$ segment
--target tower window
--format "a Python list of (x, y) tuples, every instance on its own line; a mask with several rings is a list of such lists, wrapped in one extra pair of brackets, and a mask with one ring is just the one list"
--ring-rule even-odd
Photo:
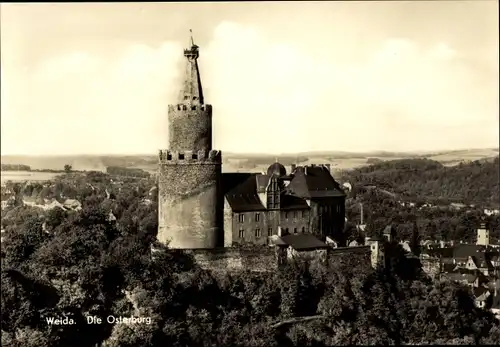
[(272, 236), (273, 232), (273, 231), (272, 227), (269, 227), (268, 230), (268, 236)]
[(239, 238), (242, 239), (244, 238), (244, 229), (240, 229), (239, 232)]
[(301, 213), (301, 217), (304, 218), (305, 218), (306, 213), (304, 212), (306, 211), (302, 211)]
[(239, 223), (244, 223), (244, 214), (240, 214), (239, 213), (238, 218)]
[(261, 230), (258, 228), (256, 228), (255, 231), (255, 237), (257, 238), (261, 237)]
[(285, 212), (284, 217), (286, 220), (288, 217), (288, 212)]
[(184, 97), (184, 100), (188, 100), (189, 98), (188, 94), (187, 96), (186, 94)]
[(305, 227), (302, 227), (302, 233), (305, 233)]
[(196, 159), (194, 160), (198, 159), (198, 155), (196, 154), (192, 154), (192, 159)]
[(184, 154), (179, 154), (179, 160), (184, 160)]
[(260, 221), (260, 213), (256, 213), (255, 216), (255, 221), (258, 222)]
[(297, 228), (294, 228), (294, 234), (297, 234), (298, 231)]

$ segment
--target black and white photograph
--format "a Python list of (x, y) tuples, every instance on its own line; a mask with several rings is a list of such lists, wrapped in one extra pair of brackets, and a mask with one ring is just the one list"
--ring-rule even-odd
[(316, 347), (362, 345), (500, 345), (499, 2), (494, 0), (432, 1), (295, 1), (0, 3), (1, 116), (1, 345), (11, 347)]

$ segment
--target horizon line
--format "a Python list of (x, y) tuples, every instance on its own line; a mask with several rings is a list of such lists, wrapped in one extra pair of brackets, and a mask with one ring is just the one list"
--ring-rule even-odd
[[(220, 152), (235, 155), (252, 155), (275, 156), (282, 156), (301, 155), (318, 153), (359, 154), (395, 153), (408, 154), (423, 154), (441, 152), (474, 151), (472, 150), (494, 150), (499, 151), (500, 147), (472, 147), (468, 148), (442, 149), (417, 150), (419, 149), (411, 150), (405, 150), (401, 151), (395, 150), (381, 150), (383, 149), (360, 151), (334, 150), (312, 150), (308, 151), (286, 152), (277, 153), (275, 152), (242, 152), (222, 151)], [(1, 157), (15, 156), (30, 157), (68, 157), (85, 156), (89, 157), (102, 156), (156, 156), (156, 154), (150, 153), (76, 153), (72, 154), (68, 153), (56, 154), (7, 154), (1, 153)]]

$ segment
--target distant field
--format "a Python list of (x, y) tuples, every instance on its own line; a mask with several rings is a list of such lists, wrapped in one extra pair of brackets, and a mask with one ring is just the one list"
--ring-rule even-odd
[(38, 172), (20, 171), (1, 171), (1, 183), (9, 181), (17, 182), (22, 181), (46, 181), (51, 179), (58, 175), (61, 175), (61, 173)]
[[(426, 158), (441, 162), (443, 165), (452, 166), (464, 161), (487, 160), (499, 155), (498, 149), (470, 149), (449, 151), (419, 152), (378, 152), (356, 153), (328, 151), (320, 152), (308, 152), (293, 154), (243, 154), (223, 152), (223, 172), (261, 172), (266, 170), (269, 165), (277, 159), (288, 169), (293, 162), (298, 165), (313, 164), (330, 164), (333, 169), (343, 170), (368, 165), (367, 160), (392, 160), (410, 158)], [(64, 156), (2, 156), (2, 164), (23, 164), (28, 165), (33, 169), (63, 169), (64, 165), (69, 164), (76, 170), (95, 170), (102, 171), (108, 166), (116, 166), (142, 169), (151, 173), (156, 173), (158, 160), (155, 154), (149, 155), (86, 155)]]

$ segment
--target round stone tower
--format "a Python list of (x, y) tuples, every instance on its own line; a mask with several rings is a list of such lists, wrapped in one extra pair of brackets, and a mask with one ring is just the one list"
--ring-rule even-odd
[(198, 48), (191, 39), (191, 48), (183, 51), (186, 59), (186, 75), (177, 104), (168, 106), (169, 134), (169, 150), (160, 150), (159, 157), (159, 170), (158, 241), (168, 244), (168, 248), (181, 249), (214, 248), (222, 245), (222, 208), (220, 204), (221, 160), (221, 151), (212, 150), (212, 105), (205, 105), (197, 60), (199, 56)]

